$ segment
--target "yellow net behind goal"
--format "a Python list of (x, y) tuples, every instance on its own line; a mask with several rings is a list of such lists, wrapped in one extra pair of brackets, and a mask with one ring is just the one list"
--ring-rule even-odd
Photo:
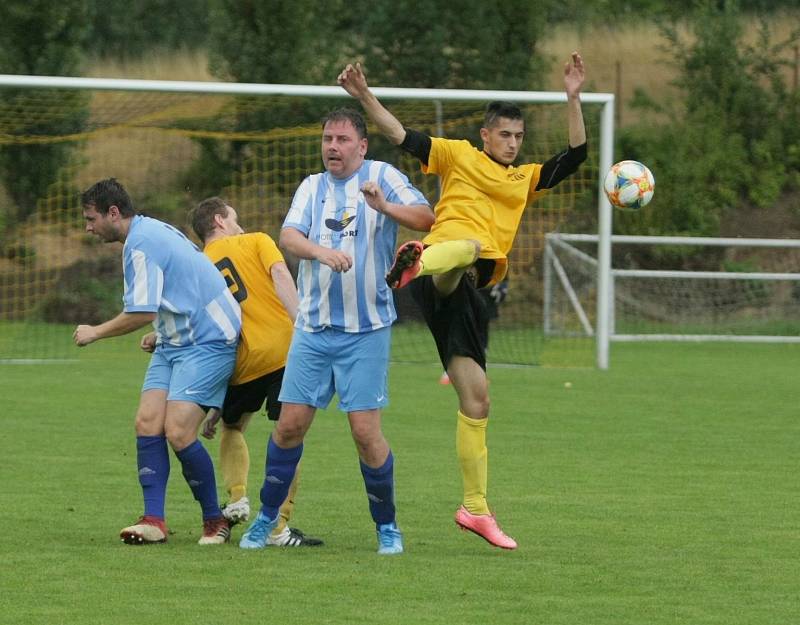
[[(276, 238), (295, 190), (305, 176), (320, 171), (320, 119), (327, 110), (344, 105), (359, 108), (355, 100), (326, 97), (260, 96), (90, 90), (79, 92), (49, 89), (0, 90), (0, 337), (0, 360), (76, 357), (69, 338), (76, 323), (100, 323), (120, 311), (122, 284), (119, 244), (103, 245), (84, 233), (78, 194), (101, 178), (116, 177), (128, 190), (138, 210), (171, 223), (190, 234), (185, 213), (202, 198), (219, 194), (236, 207), (245, 230), (262, 230)], [(542, 332), (542, 287), (541, 264), (544, 234), (554, 230), (596, 232), (599, 106), (584, 105), (591, 156), (579, 171), (525, 213), (511, 257), (506, 294), (492, 322), (489, 361), (522, 365), (548, 364), (542, 354), (552, 353)], [(484, 102), (416, 100), (386, 100), (387, 105), (407, 126), (439, 136), (470, 139), (478, 147)], [(523, 105), (527, 122), (527, 134), (520, 160), (542, 162), (567, 146), (566, 109), (563, 103)], [(395, 327), (394, 360), (436, 363), (435, 348), (406, 293), (396, 292), (400, 323)], [(371, 128), (368, 157), (394, 163), (435, 203), (438, 194), (437, 177), (423, 175), (416, 160), (390, 145)], [(557, 363), (591, 365), (594, 357), (591, 339), (559, 343)], [(19, 166), (24, 158), (35, 168), (38, 154), (51, 154), (53, 146), (63, 147), (61, 160), (50, 177)], [(420, 236), (401, 231), (400, 241)], [(27, 195), (18, 188), (27, 184)]]

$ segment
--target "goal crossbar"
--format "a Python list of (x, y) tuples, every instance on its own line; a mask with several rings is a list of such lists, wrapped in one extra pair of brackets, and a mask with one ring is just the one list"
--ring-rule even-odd
[[(0, 74), (0, 87), (132, 91), (151, 91), (181, 93), (238, 95), (281, 95), (294, 96), (341, 97), (346, 95), (342, 87), (336, 86), (254, 83), (230, 83), (207, 81), (180, 81), (43, 76)], [(372, 87), (371, 91), (379, 98), (394, 99), (450, 100), (471, 101), (504, 99), (535, 103), (555, 103), (567, 101), (566, 94), (561, 92), (410, 88), (382, 87)], [(581, 100), (586, 103), (603, 104), (614, 101), (613, 93), (581, 93)]]

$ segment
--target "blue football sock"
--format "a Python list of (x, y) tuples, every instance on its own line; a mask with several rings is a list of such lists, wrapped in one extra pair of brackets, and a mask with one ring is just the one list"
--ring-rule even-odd
[(170, 464), (168, 448), (165, 435), (159, 436), (137, 436), (137, 455), (138, 475), (144, 499), (144, 515), (165, 519), (165, 502), (166, 490), (170, 469)]
[(293, 448), (284, 449), (275, 444), (271, 436), (268, 443), (265, 471), (265, 479), (260, 492), (262, 507), (262, 513), (272, 520), (276, 519), (280, 507), (286, 499), (299, 462), (303, 451), (303, 443)]
[(212, 461), (210, 456), (199, 440), (195, 441), (181, 451), (177, 451), (176, 455), (181, 463), (183, 475), (191, 489), (195, 499), (199, 502), (202, 509), (203, 520), (214, 519), (222, 516), (218, 502), (214, 470)]
[(361, 460), (360, 465), (366, 489), (371, 514), (377, 526), (394, 522), (395, 517), (393, 466), (393, 456), (390, 450), (386, 460), (380, 468), (371, 468)]

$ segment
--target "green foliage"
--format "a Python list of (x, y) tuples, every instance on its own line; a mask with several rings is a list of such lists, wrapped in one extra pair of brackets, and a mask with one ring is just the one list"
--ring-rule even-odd
[(231, 183), (232, 170), (231, 161), (234, 156), (231, 152), (231, 144), (214, 139), (197, 138), (193, 140), (200, 146), (200, 154), (183, 174), (182, 178), (184, 185), (189, 191), (193, 199), (198, 202), (205, 198), (218, 194)]
[[(47, 187), (57, 181), (60, 169), (67, 164), (76, 146), (76, 142), (62, 140), (39, 143), (23, 141), (19, 143), (0, 143), (0, 178), (16, 208), (8, 220), (13, 223), (23, 222), (36, 211), (38, 199), (46, 195)], [(57, 100), (64, 113), (60, 118), (35, 119), (19, 123), (16, 132), (27, 137), (46, 136), (77, 133), (82, 130), (88, 115), (88, 97), (85, 92), (75, 91), (59, 92), (38, 92), (34, 98), (39, 104), (43, 99)], [(0, 99), (24, 107), (33, 99), (31, 92), (16, 90), (0, 90)]]
[[(613, 26), (616, 22), (629, 23), (653, 20), (666, 16), (670, 16), (678, 18), (690, 15), (702, 0), (638, 0), (594, 0), (590, 3), (583, 0), (562, 0), (558, 2), (550, 3), (547, 12), (547, 21), (554, 23), (572, 23), (579, 28), (592, 23), (601, 23)], [(793, 9), (797, 8), (797, 0), (739, 0), (738, 5), (742, 12), (755, 12), (768, 10)], [(720, 0), (713, 3), (718, 6), (723, 5), (727, 0)]]
[[(275, 83), (334, 84), (336, 75), (347, 61), (361, 60), (369, 73), (371, 84), (400, 87), (528, 89), (537, 86), (536, 77), (544, 75), (546, 61), (534, 54), (535, 44), (545, 22), (531, 4), (512, 5), (496, 0), (435, 0), (423, 3), (402, 0), (383, 2), (331, 0), (321, 12), (316, 2), (304, 0), (289, 4), (275, 0), (264, 2), (225, 0), (210, 0), (210, 69), (220, 78), (242, 82)], [(337, 103), (320, 100), (295, 100), (290, 111), (285, 102), (261, 100), (257, 108), (244, 97), (233, 121), (220, 118), (219, 123), (229, 129), (242, 131), (270, 129), (298, 119), (318, 119)], [(187, 185), (214, 194), (240, 169), (249, 146), (235, 141), (223, 146), (201, 141), (201, 156), (186, 175)]]
[(45, 0), (5, 0), (3, 4), (4, 12), (0, 25), (0, 69), (1, 73), (40, 75), (75, 75), (82, 61), (81, 45), (85, 40), (88, 30), (86, 21), (87, 13), (87, 0), (62, 0), (56, 3)]
[(6, 237), (10, 229), (9, 224), (9, 216), (6, 210), (0, 209), (0, 249), (4, 248)]
[(434, 88), (450, 88), (531, 89), (546, 62), (535, 54), (536, 42), (545, 26), (540, 7), (533, 3), (509, 3), (498, 0), (437, 0), (421, 3), (410, 0), (400, 0), (390, 3), (369, 3), (369, 10), (365, 9), (352, 50), (364, 63), (370, 74), (371, 81), (377, 85)]
[(141, 198), (141, 206), (145, 208), (142, 213), (171, 224), (178, 228), (187, 232), (191, 229), (187, 227), (186, 218), (187, 212), (192, 205), (191, 196), (187, 193), (176, 191), (169, 192), (159, 191), (152, 191), (144, 194)]
[[(322, 12), (314, 0), (301, 0), (291, 3), (274, 0), (262, 1), (210, 0), (209, 66), (212, 73), (220, 78), (237, 82), (295, 84), (333, 83), (339, 64), (339, 51), (343, 45), (340, 39), (332, 36), (339, 15), (347, 14), (343, 0), (332, 0)], [(331, 105), (319, 99), (293, 99), (240, 97), (234, 109), (222, 112), (215, 122), (221, 131), (261, 131), (296, 123), (298, 119), (318, 120)], [(231, 180), (234, 172), (241, 171), (250, 148), (246, 141), (197, 140), (201, 153), (183, 177), (195, 200), (220, 192)]]
[[(332, 10), (319, 11), (319, 5), (312, 0), (299, 0), (289, 3), (278, 0), (210, 0), (210, 69), (215, 75), (240, 82), (265, 83), (306, 83), (316, 72), (317, 67), (329, 65), (332, 56), (324, 35), (333, 18)], [(323, 77), (328, 82), (333, 82), (331, 75)]]
[(662, 30), (679, 73), (675, 84), (682, 96), (679, 101), (657, 103), (640, 94), (637, 99), (638, 106), (668, 115), (669, 123), (655, 127), (644, 124), (624, 129), (619, 134), (619, 154), (625, 158), (635, 158), (648, 164), (656, 175), (656, 210), (645, 211), (638, 220), (624, 216), (617, 220), (617, 231), (650, 234), (716, 235), (723, 213), (746, 202), (765, 208), (773, 204), (786, 186), (794, 180), (787, 167), (796, 167), (798, 139), (797, 94), (790, 94), (782, 74), (781, 53), (800, 39), (800, 31), (793, 32), (784, 40), (774, 43), (766, 24), (762, 22), (757, 43), (751, 47), (742, 41), (743, 16), (735, 2), (705, 2), (690, 19), (691, 35), (682, 39), (676, 23), (665, 23)]
[(87, 0), (91, 35), (87, 43), (87, 50), (96, 56), (124, 59), (137, 57), (156, 48), (170, 49), (187, 48), (200, 48), (206, 45), (208, 29), (208, 0), (138, 0), (134, 3), (127, 0)]
[[(747, 306), (764, 305), (768, 305), (772, 291), (774, 290), (774, 283), (761, 280), (747, 280), (743, 284), (738, 286), (739, 289), (747, 288), (748, 296)], [(746, 273), (759, 272), (760, 270), (757, 259), (751, 258), (744, 258), (742, 259), (725, 259), (722, 263), (722, 270), (727, 272), (742, 273)], [(731, 289), (735, 287), (728, 281), (729, 284), (727, 288)], [(720, 289), (724, 293), (724, 286)]]
[[(77, 324), (81, 323), (98, 324), (117, 315), (121, 311), (122, 283), (121, 269), (117, 258), (105, 254), (98, 256), (90, 253), (90, 257), (71, 266), (63, 272), (57, 284), (39, 303), (37, 317), (46, 322)], [(87, 245), (100, 245), (92, 242)]]
[[(75, 143), (67, 141), (37, 143), (35, 137), (67, 135), (80, 132), (87, 117), (87, 95), (81, 92), (61, 91), (34, 92), (17, 89), (2, 89), (0, 98), (6, 106), (19, 111), (16, 125), (9, 134), (19, 137), (19, 141), (10, 140), (0, 143), (0, 180), (17, 208), (8, 221), (22, 221), (35, 211), (37, 199), (43, 196), (47, 186), (55, 182), (59, 170), (68, 160)], [(9, 0), (4, 3), (5, 14), (0, 23), (0, 73), (40, 75), (77, 75), (82, 61), (81, 47), (88, 33), (86, 0), (65, 0), (55, 3), (44, 0)], [(57, 103), (62, 113), (59, 117), (44, 119), (30, 113), (43, 106), (42, 99)]]
[[(373, 3), (373, 10), (363, 11), (364, 21), (358, 25), (359, 37), (353, 43), (351, 54), (361, 57), (369, 73), (369, 78), (373, 85), (408, 87), (414, 86), (431, 88), (445, 86), (451, 82), (449, 57), (457, 51), (450, 51), (451, 31), (446, 26), (446, 20), (441, 19), (439, 3), (434, 1), (420, 3), (413, 0), (398, 0), (394, 2)], [(460, 62), (468, 66), (478, 47), (474, 42), (470, 52), (462, 51)]]
[(24, 267), (28, 263), (35, 260), (36, 254), (35, 248), (24, 243), (16, 243), (5, 248), (4, 251), (3, 256), (8, 259), (18, 263)]

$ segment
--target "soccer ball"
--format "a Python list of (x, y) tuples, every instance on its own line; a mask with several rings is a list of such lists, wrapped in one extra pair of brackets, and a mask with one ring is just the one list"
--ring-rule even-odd
[(655, 180), (652, 173), (646, 166), (637, 161), (625, 160), (612, 165), (604, 180), (604, 190), (611, 204), (617, 208), (624, 209), (637, 210), (647, 205), (653, 197)]

